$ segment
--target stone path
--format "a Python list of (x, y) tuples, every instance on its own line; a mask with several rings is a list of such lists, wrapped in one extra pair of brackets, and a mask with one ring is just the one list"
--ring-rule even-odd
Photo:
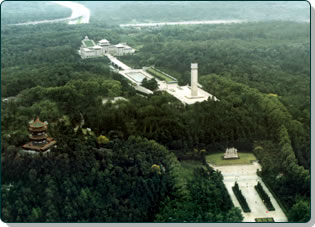
[[(250, 213), (244, 213), (242, 210), (242, 214), (244, 217), (244, 222), (255, 222), (255, 218), (272, 217), (275, 222), (288, 222), (287, 218), (277, 202), (272, 195), (260, 178), (256, 173), (257, 169), (261, 170), (261, 166), (256, 162), (252, 164), (248, 165), (237, 165), (215, 166), (208, 164), (216, 170), (219, 170), (222, 174), (224, 178), (224, 183), (231, 197), (233, 204), (241, 209), (241, 207), (232, 190), (232, 186), (234, 186), (236, 180), (238, 182), (240, 189), (245, 197), (251, 211)], [(259, 196), (254, 187), (259, 182), (261, 183), (266, 193), (268, 194), (275, 209), (275, 211), (268, 211)]]

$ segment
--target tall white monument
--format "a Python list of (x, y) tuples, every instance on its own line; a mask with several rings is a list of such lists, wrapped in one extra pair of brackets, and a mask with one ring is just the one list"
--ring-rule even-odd
[(198, 63), (191, 63), (191, 95), (192, 97), (197, 96), (198, 96)]

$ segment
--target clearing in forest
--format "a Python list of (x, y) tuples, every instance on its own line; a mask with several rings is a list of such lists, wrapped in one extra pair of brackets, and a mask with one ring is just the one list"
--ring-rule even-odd
[[(237, 181), (239, 187), (247, 202), (251, 212), (247, 213), (241, 212), (244, 217), (244, 222), (255, 222), (257, 218), (273, 218), (275, 222), (286, 222), (288, 221), (286, 216), (273, 196), (260, 177), (256, 173), (257, 169), (261, 170), (261, 166), (256, 162), (251, 163), (253, 164), (241, 165), (229, 165), (215, 166), (210, 164), (210, 166), (217, 170), (221, 172), (224, 178), (223, 181), (227, 190), (231, 197), (233, 204), (241, 209), (241, 207), (235, 195), (232, 190), (232, 188)], [(274, 207), (276, 211), (268, 211), (258, 194), (254, 187), (259, 181), (264, 190), (270, 198), (270, 200)], [(229, 160), (223, 160), (226, 161), (231, 161)]]
[(206, 156), (206, 162), (216, 166), (227, 165), (237, 165), (246, 164), (250, 164), (254, 161), (256, 161), (256, 158), (253, 153), (248, 153), (238, 152), (239, 158), (240, 159), (223, 159), (224, 153), (217, 153), (211, 154)]

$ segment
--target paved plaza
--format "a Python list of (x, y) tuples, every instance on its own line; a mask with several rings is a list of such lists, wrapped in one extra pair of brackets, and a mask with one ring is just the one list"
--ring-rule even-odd
[(197, 91), (197, 95), (192, 96), (192, 87), (188, 85), (184, 86), (180, 86), (176, 83), (168, 83), (153, 76), (149, 73), (142, 69), (133, 69), (131, 68), (115, 57), (109, 54), (105, 54), (111, 62), (111, 63), (120, 68), (119, 73), (121, 75), (133, 83), (135, 88), (143, 93), (152, 94), (153, 92), (141, 86), (143, 78), (147, 78), (149, 80), (155, 78), (158, 84), (158, 90), (167, 92), (185, 104), (191, 105), (197, 102), (202, 102), (208, 100), (209, 98), (215, 101), (220, 101), (216, 97), (202, 89), (198, 82), (197, 71), (196, 74), (195, 90)]
[[(275, 222), (288, 222), (287, 218), (277, 202), (273, 196), (257, 174), (256, 173), (257, 169), (261, 170), (261, 166), (256, 162), (252, 164), (246, 165), (241, 165), (217, 166), (209, 165), (216, 170), (219, 170), (222, 174), (224, 178), (224, 183), (231, 197), (233, 204), (241, 209), (241, 207), (232, 190), (232, 186), (234, 186), (236, 180), (239, 185), (239, 187), (247, 202), (251, 211), (250, 213), (244, 213), (242, 210), (242, 214), (244, 217), (244, 222), (255, 222), (255, 218), (259, 218), (272, 217)], [(254, 186), (259, 182), (260, 182), (265, 191), (269, 196), (272, 203), (276, 211), (268, 211), (255, 189)]]
[(198, 87), (198, 96), (194, 97), (191, 97), (191, 87), (187, 85), (185, 86), (178, 86), (177, 84), (173, 85), (171, 85), (165, 84), (165, 87), (162, 87), (161, 85), (160, 89), (163, 90), (163, 89), (175, 97), (183, 103), (188, 104), (188, 105), (193, 104), (197, 102), (202, 102), (208, 100), (208, 98), (212, 99), (215, 101), (219, 100), (218, 99), (212, 95)]

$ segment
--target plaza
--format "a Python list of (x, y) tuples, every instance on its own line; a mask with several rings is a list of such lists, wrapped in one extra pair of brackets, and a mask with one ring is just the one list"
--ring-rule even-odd
[[(275, 222), (287, 222), (288, 220), (278, 203), (273, 196), (262, 180), (257, 174), (257, 170), (261, 170), (261, 165), (256, 161), (251, 164), (243, 165), (233, 165), (217, 166), (209, 164), (212, 168), (221, 172), (224, 178), (223, 181), (228, 192), (231, 197), (234, 206), (241, 208), (239, 203), (232, 190), (232, 186), (237, 182), (241, 191), (245, 198), (251, 211), (252, 212), (247, 213), (241, 212), (244, 217), (243, 222), (255, 222), (255, 218), (273, 218)], [(276, 211), (268, 211), (258, 194), (254, 187), (259, 181), (264, 190), (268, 195)]]

